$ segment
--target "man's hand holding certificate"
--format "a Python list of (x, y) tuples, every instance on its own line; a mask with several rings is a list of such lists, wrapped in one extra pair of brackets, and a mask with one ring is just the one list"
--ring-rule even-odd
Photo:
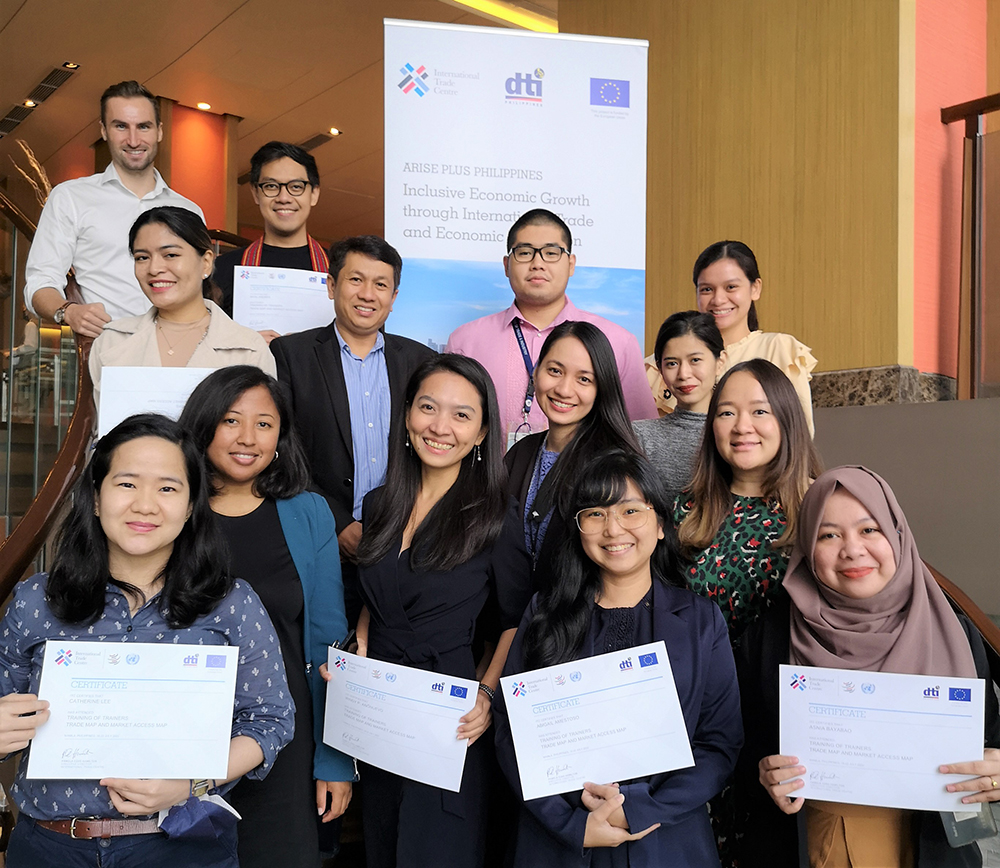
[(984, 681), (979, 679), (913, 675), (781, 665), (780, 670), (780, 749), (783, 756), (794, 756), (805, 769), (804, 786), (791, 792), (790, 796), (847, 803), (917, 810), (961, 811), (978, 810), (978, 805), (962, 804), (966, 792), (947, 793), (946, 786), (966, 779), (966, 775), (944, 775), (939, 766), (967, 762), (983, 757)]
[(513, 737), (523, 795), (525, 800), (580, 790), (586, 781), (603, 784), (693, 766), (694, 761), (664, 642), (660, 641), (609, 654), (604, 654), (500, 679)]

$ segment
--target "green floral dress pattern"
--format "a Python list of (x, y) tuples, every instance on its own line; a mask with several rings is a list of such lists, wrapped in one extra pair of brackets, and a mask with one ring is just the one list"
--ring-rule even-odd
[[(779, 504), (762, 498), (733, 495), (733, 508), (708, 548), (695, 556), (686, 571), (688, 586), (695, 592), (716, 602), (727, 620), (731, 640), (735, 640), (749, 624), (755, 621), (768, 605), (768, 598), (780, 585), (787, 566), (789, 549), (775, 549), (772, 544), (785, 532), (786, 518)], [(674, 523), (678, 526), (694, 505), (688, 492), (683, 492), (674, 503)]]

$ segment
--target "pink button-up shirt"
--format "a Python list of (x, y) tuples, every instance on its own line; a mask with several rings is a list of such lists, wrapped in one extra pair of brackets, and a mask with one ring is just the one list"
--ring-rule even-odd
[[(520, 318), (522, 330), (533, 364), (537, 364), (542, 345), (554, 327), (565, 321), (585, 321), (596, 325), (607, 336), (615, 355), (627, 409), (631, 420), (654, 419), (658, 416), (644, 370), (643, 358), (635, 336), (624, 328), (602, 317), (577, 308), (567, 296), (565, 306), (549, 326), (540, 330), (523, 318), (515, 303), (506, 310), (474, 320), (461, 326), (451, 334), (445, 350), (475, 358), (486, 368), (496, 388), (504, 434), (511, 430), (511, 425), (520, 423), (529, 376), (511, 323), (515, 317)], [(548, 427), (547, 419), (538, 407), (537, 402), (533, 402), (529, 416), (531, 431), (540, 431)]]

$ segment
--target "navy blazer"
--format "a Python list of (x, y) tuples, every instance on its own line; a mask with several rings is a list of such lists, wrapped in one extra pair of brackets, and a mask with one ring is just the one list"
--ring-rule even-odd
[[(719, 866), (719, 858), (706, 803), (720, 792), (732, 773), (744, 738), (734, 662), (725, 621), (715, 604), (687, 590), (653, 582), (653, 639), (665, 642), (695, 762), (695, 766), (634, 780), (620, 787), (625, 796), (623, 808), (631, 830), (640, 831), (658, 822), (662, 826), (641, 840), (621, 845), (632, 868)], [(514, 866), (590, 866), (592, 850), (582, 848), (588, 811), (582, 806), (579, 791), (570, 794), (526, 801), (521, 809)], [(521, 798), (519, 775), (502, 691), (498, 691), (493, 707), (498, 759), (516, 795)], [(537, 607), (537, 595), (527, 610), (507, 658), (505, 676), (522, 671), (524, 632)], [(595, 656), (594, 636), (586, 636), (578, 658)]]

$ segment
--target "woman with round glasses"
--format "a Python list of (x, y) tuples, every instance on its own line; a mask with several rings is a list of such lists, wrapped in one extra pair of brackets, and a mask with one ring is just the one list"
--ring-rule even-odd
[(532, 557), (536, 589), (551, 580), (551, 563), (572, 522), (567, 503), (573, 483), (585, 465), (596, 455), (615, 446), (639, 452), (639, 444), (629, 422), (611, 344), (600, 329), (588, 322), (569, 321), (556, 326), (543, 344), (534, 376), (536, 400), (549, 423), (548, 429), (519, 440), (505, 457), (509, 475), (508, 491), (521, 503), (526, 545)]
[[(582, 791), (523, 802), (516, 843), (514, 866), (719, 866), (718, 854), (705, 804), (721, 790), (734, 767), (743, 737), (735, 669), (724, 620), (716, 606), (684, 588), (675, 535), (669, 519), (669, 507), (660, 477), (646, 458), (624, 450), (612, 450), (596, 457), (581, 470), (568, 501), (574, 525), (554, 563), (555, 581), (534, 597), (522, 621), (507, 659), (505, 675), (527, 671), (662, 640), (666, 646), (695, 762), (692, 767), (630, 780), (588, 782)], [(520, 795), (520, 780), (503, 698), (498, 694), (495, 706), (498, 757), (511, 786)]]

